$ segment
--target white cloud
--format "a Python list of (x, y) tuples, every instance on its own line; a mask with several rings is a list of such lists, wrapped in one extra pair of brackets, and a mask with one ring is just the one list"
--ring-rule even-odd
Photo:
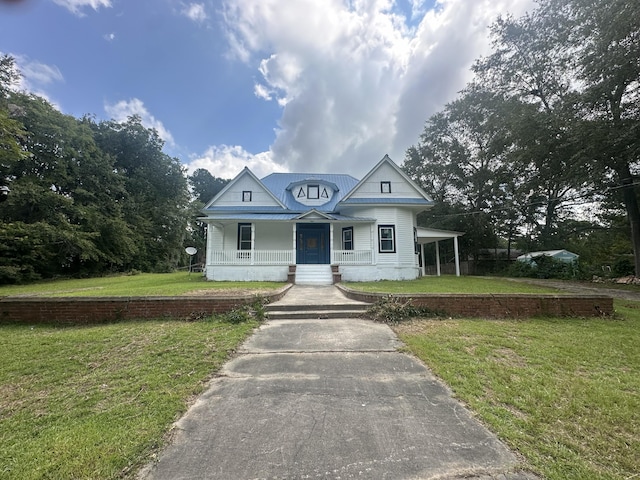
[(117, 122), (125, 122), (129, 116), (136, 115), (140, 116), (143, 125), (147, 128), (151, 128), (156, 130), (159, 136), (168, 146), (173, 147), (175, 144), (172, 134), (165, 128), (162, 122), (154, 117), (147, 109), (142, 101), (136, 98), (127, 101), (123, 100), (113, 104), (105, 104), (105, 110), (107, 114)]
[(64, 81), (63, 75), (56, 65), (49, 65), (35, 61), (28, 60), (28, 57), (16, 56), (15, 58), (18, 65), (23, 76), (23, 80), (27, 85), (36, 86), (34, 85), (42, 86), (51, 84), (51, 83)]
[(89, 7), (96, 11), (101, 7), (107, 8), (112, 7), (111, 0), (54, 0), (52, 1), (58, 5), (68, 9), (72, 13), (79, 16), (83, 16), (84, 14), (82, 10), (86, 7)]
[(109, 42), (114, 41), (116, 37), (115, 33), (108, 33), (103, 36), (104, 39)]
[(205, 10), (204, 4), (200, 3), (190, 3), (184, 7), (181, 11), (182, 15), (186, 16), (193, 21), (199, 23), (204, 22), (208, 17), (208, 16)]
[(405, 150), (417, 141), (427, 118), (453, 99), (471, 77), (469, 68), (475, 59), (489, 51), (488, 26), (499, 13), (521, 14), (533, 6), (533, 0), (441, 0), (434, 2), (412, 0), (409, 15), (418, 19), (407, 18), (399, 13), (393, 0), (352, 1), (328, 0), (321, 2), (314, 0), (246, 0), (239, 2), (228, 0), (224, 8), (230, 49), (235, 57), (256, 67), (261, 77), (255, 82), (254, 95), (267, 101), (276, 101), (283, 107), (275, 141), (271, 148), (273, 163), (286, 164), (296, 171), (350, 172), (357, 176), (366, 172), (387, 153), (398, 163), (403, 162)]
[(18, 81), (13, 87), (17, 90), (29, 92), (44, 98), (56, 108), (60, 110), (60, 107), (55, 100), (52, 100), (44, 88), (56, 82), (64, 82), (64, 76), (56, 65), (48, 65), (37, 61), (31, 60), (27, 57), (23, 55), (11, 54), (15, 61), (18, 68), (22, 75)]
[(207, 169), (214, 177), (229, 179), (233, 178), (246, 166), (257, 176), (260, 178), (274, 172), (284, 172), (288, 171), (286, 167), (274, 162), (270, 152), (264, 152), (256, 154), (251, 154), (239, 146), (218, 145), (209, 147), (202, 155), (194, 157), (186, 166), (190, 174), (197, 169), (202, 168)]

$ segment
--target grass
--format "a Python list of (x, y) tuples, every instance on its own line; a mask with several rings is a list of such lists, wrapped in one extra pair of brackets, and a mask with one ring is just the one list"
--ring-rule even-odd
[[(214, 318), (198, 322), (164, 321), (124, 322), (90, 327), (0, 326), (0, 478), (32, 479), (101, 478), (131, 478), (165, 441), (168, 429), (258, 322), (232, 324)], [(632, 479), (640, 469), (640, 393), (640, 303), (616, 301), (617, 316), (613, 319), (445, 320), (419, 320), (394, 327), (409, 350), (424, 361), (480, 418), (510, 446), (525, 456), (527, 467), (550, 479)], [(178, 294), (206, 288), (265, 288), (255, 283), (205, 282), (184, 273), (42, 283), (27, 287), (0, 287), (0, 295), (16, 294), (77, 295), (157, 295)], [(430, 277), (411, 282), (351, 283), (352, 288), (389, 293), (546, 293), (555, 291), (493, 278)], [(274, 289), (282, 284), (265, 284)]]
[(409, 350), (423, 361), (452, 388), (456, 397), (464, 402), (509, 445), (523, 455), (531, 469), (549, 479), (636, 479), (640, 468), (640, 356), (640, 303), (616, 302), (618, 316), (614, 319), (532, 319), (524, 321), (508, 320), (422, 320), (393, 327)]
[(551, 293), (555, 294), (562, 293), (555, 289), (521, 283), (499, 278), (466, 276), (461, 277), (453, 276), (441, 276), (439, 277), (423, 277), (415, 280), (403, 281), (387, 281), (344, 283), (347, 287), (361, 291), (393, 294), (436, 293), (457, 293), (480, 294), (511, 293)]
[(50, 281), (42, 282), (26, 285), (18, 285), (0, 286), (0, 296), (7, 296), (20, 295), (57, 297), (72, 296), (161, 296), (180, 295), (200, 290), (244, 290), (248, 289), (265, 290), (281, 288), (285, 283), (271, 282), (214, 282), (208, 281), (200, 274), (194, 273), (190, 275), (184, 272), (178, 273), (125, 275), (94, 278)]
[(169, 427), (186, 409), (190, 400), (203, 391), (212, 375), (257, 325), (256, 321), (238, 324), (211, 319), (197, 322), (163, 321), (126, 322), (90, 327), (60, 328), (49, 326), (0, 326), (1, 343), (0, 355), (0, 478), (24, 479), (117, 478), (129, 475), (160, 446)]

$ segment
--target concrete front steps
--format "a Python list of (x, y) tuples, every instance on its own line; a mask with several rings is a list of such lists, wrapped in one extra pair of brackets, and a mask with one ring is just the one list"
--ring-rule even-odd
[[(358, 318), (363, 317), (365, 312), (370, 305), (363, 303), (328, 304), (294, 305), (279, 305), (276, 303), (267, 305), (265, 308), (269, 319), (277, 320), (294, 319), (323, 319), (346, 318)], [(321, 297), (317, 301), (322, 302)]]
[(297, 264), (295, 272), (295, 284), (300, 285), (331, 285), (333, 282), (333, 275), (330, 264)]

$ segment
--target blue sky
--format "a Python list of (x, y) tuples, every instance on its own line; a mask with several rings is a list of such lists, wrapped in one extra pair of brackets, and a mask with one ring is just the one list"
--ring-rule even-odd
[(180, 159), (189, 170), (208, 168), (215, 177), (232, 178), (246, 165), (260, 177), (275, 171), (364, 174), (386, 154), (400, 164), (408, 147), (417, 142), (426, 119), (454, 97), (470, 78), (469, 68), (474, 59), (489, 52), (488, 25), (500, 14), (520, 15), (532, 7), (532, 0), (355, 0), (219, 0), (213, 1), (139, 0), (0, 0), (0, 52), (13, 55), (24, 75), (20, 88), (42, 95), (63, 112), (78, 117), (88, 113), (102, 119), (124, 120), (128, 114), (139, 114), (147, 126), (156, 128), (165, 141), (165, 152)]

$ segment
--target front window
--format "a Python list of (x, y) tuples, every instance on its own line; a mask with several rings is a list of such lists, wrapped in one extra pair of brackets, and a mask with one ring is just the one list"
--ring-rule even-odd
[(251, 224), (238, 224), (238, 250), (251, 250)]
[(378, 228), (379, 236), (379, 253), (395, 253), (395, 225), (380, 225)]
[(342, 249), (345, 250), (353, 250), (353, 227), (342, 228)]

